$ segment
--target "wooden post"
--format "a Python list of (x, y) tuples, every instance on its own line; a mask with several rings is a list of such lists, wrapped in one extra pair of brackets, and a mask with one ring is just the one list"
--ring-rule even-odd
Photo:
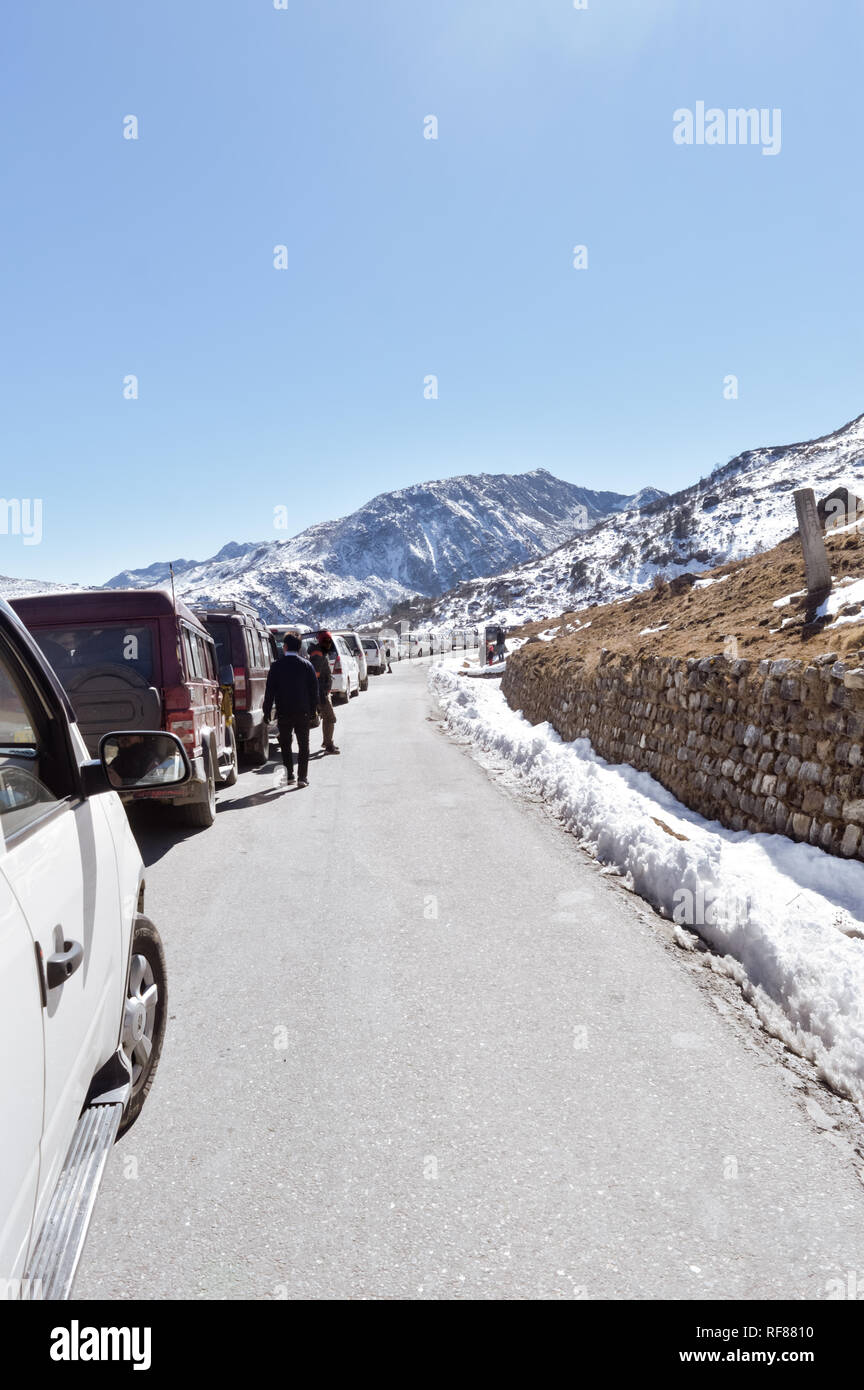
[(831, 590), (831, 573), (822, 531), (817, 512), (813, 489), (805, 488), (794, 491), (794, 497), (800, 538), (804, 555), (807, 589), (809, 594), (824, 593)]

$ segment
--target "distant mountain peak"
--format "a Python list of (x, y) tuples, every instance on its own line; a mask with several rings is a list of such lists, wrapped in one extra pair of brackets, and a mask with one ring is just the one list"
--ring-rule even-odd
[[(290, 539), (245, 543), (229, 542), (207, 562), (175, 562), (176, 592), (192, 603), (232, 598), (247, 598), (274, 620), (360, 622), (418, 596), (434, 598), (457, 584), (538, 556), (612, 513), (636, 504), (636, 497), (584, 488), (559, 479), (542, 467), (520, 474), (465, 474), (413, 485), (378, 495), (350, 515), (312, 526)], [(166, 581), (168, 565), (159, 561), (142, 570), (125, 570), (108, 582), (115, 587), (148, 587)]]
[(818, 499), (842, 485), (859, 494), (864, 490), (864, 414), (832, 432), (805, 442), (745, 450), (695, 484), (671, 495), (646, 487), (632, 499), (633, 513), (601, 519), (586, 533), (566, 541), (544, 556), (458, 587), (434, 603), (416, 604), (409, 616), (413, 622), (474, 620), (485, 613), (508, 623), (543, 618), (625, 597), (649, 586), (658, 573), (671, 577), (682, 572), (697, 572), (771, 548), (797, 529), (793, 491), (810, 486)]

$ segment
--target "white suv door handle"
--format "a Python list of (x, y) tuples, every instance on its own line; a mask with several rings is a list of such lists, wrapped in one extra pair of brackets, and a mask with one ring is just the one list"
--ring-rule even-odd
[(47, 986), (49, 990), (62, 985), (82, 964), (84, 955), (83, 946), (78, 941), (64, 941), (64, 950), (54, 954), (47, 959), (46, 968)]

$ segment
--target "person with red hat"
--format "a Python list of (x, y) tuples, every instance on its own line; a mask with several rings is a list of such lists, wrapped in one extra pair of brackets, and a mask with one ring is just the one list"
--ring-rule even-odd
[(331, 696), (332, 676), (329, 655), (336, 648), (329, 630), (323, 629), (318, 632), (316, 640), (309, 649), (308, 658), (315, 669), (318, 678), (319, 698), (318, 711), (321, 718), (324, 752), (328, 754), (338, 754), (340, 750), (333, 741), (336, 718)]

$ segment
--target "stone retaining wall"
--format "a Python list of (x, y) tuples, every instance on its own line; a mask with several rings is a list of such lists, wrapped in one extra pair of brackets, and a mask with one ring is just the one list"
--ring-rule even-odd
[(548, 720), (565, 741), (586, 736), (598, 754), (613, 763), (625, 762), (651, 774), (688, 807), (735, 830), (778, 832), (843, 856), (864, 858), (864, 666), (851, 667), (828, 654), (808, 663), (790, 659), (756, 661), (719, 656), (701, 659), (650, 657), (642, 660), (607, 653), (596, 670), (587, 674), (583, 662), (550, 644), (530, 643), (510, 656), (501, 685), (509, 704), (535, 723)]

